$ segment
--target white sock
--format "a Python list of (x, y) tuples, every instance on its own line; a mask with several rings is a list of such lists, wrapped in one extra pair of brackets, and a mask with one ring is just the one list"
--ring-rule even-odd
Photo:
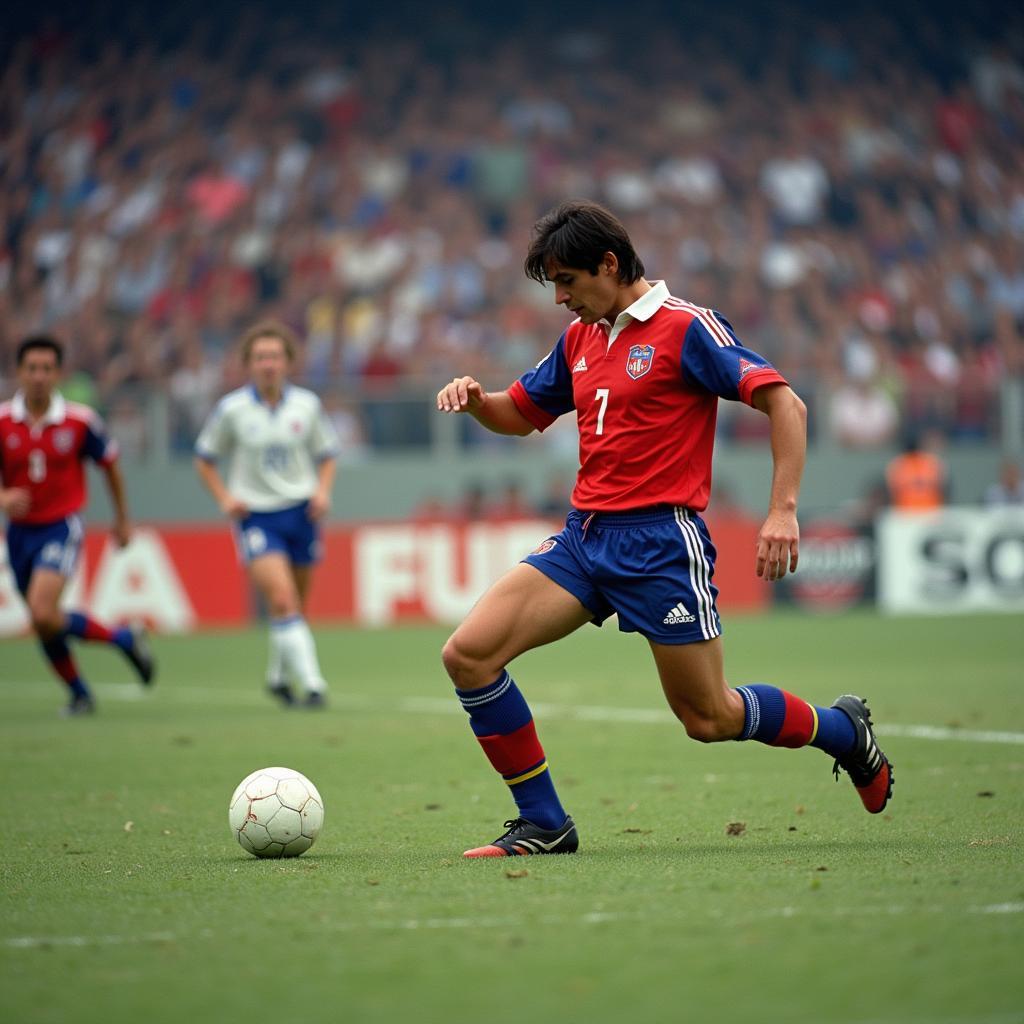
[(282, 653), (283, 667), (288, 676), (300, 684), (306, 692), (323, 692), (327, 687), (321, 672), (312, 635), (306, 622), (301, 616), (296, 615), (290, 618), (271, 622), (271, 632), (276, 635), (276, 641)]
[(268, 686), (274, 686), (288, 681), (284, 668), (284, 653), (278, 631), (272, 622), (269, 632), (269, 648), (266, 672), (266, 681)]

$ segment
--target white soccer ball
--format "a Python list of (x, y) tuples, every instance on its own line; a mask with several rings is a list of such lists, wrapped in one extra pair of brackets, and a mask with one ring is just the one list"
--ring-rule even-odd
[(229, 806), (229, 821), (231, 829), (241, 846), (256, 857), (265, 858), (295, 857), (308, 850), (320, 833), (324, 816), (323, 800), (313, 783), (299, 772), (285, 767), (268, 767), (254, 772), (241, 781), (232, 796)]

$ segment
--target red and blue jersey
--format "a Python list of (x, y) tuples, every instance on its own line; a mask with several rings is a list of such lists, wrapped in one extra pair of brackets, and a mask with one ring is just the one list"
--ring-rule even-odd
[(31, 525), (55, 522), (78, 511), (86, 501), (85, 459), (90, 459), (101, 465), (109, 465), (117, 459), (117, 443), (108, 437), (102, 421), (92, 408), (66, 400), (58, 393), (53, 394), (46, 414), (38, 421), (30, 423), (24, 400), (19, 392), (11, 401), (0, 404), (0, 478), (5, 488), (24, 488), (30, 493), (29, 511), (15, 522)]
[(655, 282), (652, 288), (620, 315), (615, 325), (571, 323), (547, 357), (517, 380), (508, 392), (519, 412), (541, 432), (561, 415), (575, 409), (578, 417), (580, 467), (572, 497), (575, 508), (589, 511), (622, 511), (663, 504), (703, 511), (709, 500), (718, 398), (751, 402), (755, 391), (764, 385), (788, 383), (764, 358), (741, 345), (728, 322), (717, 313), (671, 296), (663, 282)]

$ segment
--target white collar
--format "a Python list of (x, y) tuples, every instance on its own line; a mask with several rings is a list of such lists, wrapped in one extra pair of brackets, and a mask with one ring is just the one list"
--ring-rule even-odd
[[(59, 391), (54, 391), (51, 396), (49, 406), (45, 414), (32, 425), (36, 428), (52, 424), (59, 424), (63, 422), (66, 416), (66, 402)], [(12, 419), (17, 422), (26, 422), (29, 418), (27, 407), (23, 393), (19, 390), (13, 397), (11, 404), (11, 411)]]
[(610, 346), (621, 331), (627, 327), (633, 320), (648, 321), (661, 307), (670, 294), (664, 280), (650, 282), (652, 287), (618, 315), (613, 326), (606, 319), (600, 322), (608, 327), (608, 346)]

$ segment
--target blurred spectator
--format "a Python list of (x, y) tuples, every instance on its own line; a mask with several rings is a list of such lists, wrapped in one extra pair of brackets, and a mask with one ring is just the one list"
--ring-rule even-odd
[(873, 357), (851, 367), (843, 382), (831, 397), (829, 418), (832, 437), (843, 447), (854, 449), (867, 449), (880, 447), (891, 443), (899, 428), (899, 412), (893, 397), (875, 378), (875, 361)]
[(215, 165), (210, 165), (193, 178), (187, 190), (187, 197), (194, 206), (201, 223), (207, 227), (213, 227), (230, 217), (246, 199), (248, 192), (245, 182), (240, 178)]
[(79, 370), (66, 375), (61, 384), (61, 393), (68, 400), (96, 408), (99, 404), (99, 397), (95, 382), (91, 376)]
[(1024, 70), (1021, 66), (1019, 52), (1015, 55), (1009, 46), (1001, 40), (996, 40), (989, 48), (978, 53), (972, 61), (971, 74), (975, 92), (983, 105), (995, 113), (1001, 111), (1015, 99), (1024, 99)]
[(945, 464), (938, 453), (930, 449), (935, 443), (934, 435), (927, 441), (913, 434), (907, 441), (903, 452), (888, 463), (885, 476), (889, 505), (897, 510), (911, 512), (926, 512), (934, 510), (945, 504), (948, 491), (948, 482)]
[(820, 221), (829, 191), (829, 180), (826, 170), (819, 160), (794, 139), (782, 152), (766, 161), (761, 171), (760, 180), (761, 187), (770, 200), (775, 212), (782, 224), (789, 226), (808, 226)]
[(1000, 466), (999, 479), (988, 487), (984, 494), (984, 502), (987, 506), (1024, 505), (1024, 480), (1019, 463), (1012, 459), (1004, 459)]

